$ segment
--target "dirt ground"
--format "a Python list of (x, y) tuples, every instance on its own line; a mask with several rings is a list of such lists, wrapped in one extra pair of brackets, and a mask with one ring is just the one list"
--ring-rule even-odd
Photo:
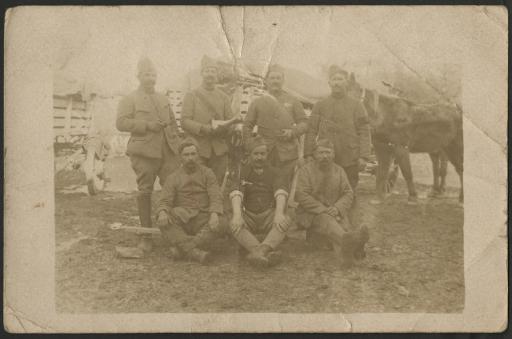
[(193, 262), (175, 261), (167, 257), (165, 246), (156, 238), (157, 246), (154, 252), (142, 259), (123, 259), (116, 257), (114, 248), (118, 245), (130, 246), (136, 244), (137, 236), (108, 227), (114, 223), (138, 225), (134, 191), (112, 191), (89, 197), (83, 187), (83, 174), (78, 171), (64, 171), (56, 174), (56, 310), (65, 313), (218, 312), (343, 312), (348, 313), (371, 312), (461, 312), (464, 306), (463, 241), (463, 208), (457, 203), (457, 188), (450, 188), (446, 198), (429, 199), (425, 197), (427, 186), (418, 185), (421, 199), (418, 206), (407, 206), (404, 183), (398, 182), (398, 194), (392, 195), (383, 205), (373, 205), (368, 202), (374, 197), (374, 177), (362, 176), (359, 191), (361, 221), (367, 224), (372, 235), (367, 247), (367, 258), (352, 269), (342, 271), (338, 268), (332, 251), (316, 247), (305, 241), (303, 232), (296, 232), (282, 244), (284, 259), (282, 264), (265, 271), (254, 269), (239, 258), (236, 244), (230, 239), (221, 239), (214, 244), (215, 260), (210, 266), (202, 266)]

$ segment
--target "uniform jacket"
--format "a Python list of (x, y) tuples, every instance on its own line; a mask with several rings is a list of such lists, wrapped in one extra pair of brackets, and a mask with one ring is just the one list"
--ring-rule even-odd
[(183, 130), (196, 139), (199, 146), (199, 155), (206, 158), (211, 158), (212, 152), (216, 155), (222, 155), (228, 152), (228, 147), (226, 139), (227, 130), (220, 130), (214, 134), (206, 132), (206, 128), (210, 127), (212, 120), (230, 120), (233, 116), (231, 108), (231, 103), (227, 95), (218, 89), (210, 91), (200, 87), (185, 95), (183, 102), (181, 123)]
[[(165, 140), (174, 153), (178, 155), (178, 146), (180, 141), (178, 128), (169, 101), (165, 95), (158, 93), (147, 93), (141, 88), (140, 88), (126, 96), (119, 102), (116, 123), (117, 129), (124, 132), (130, 132), (131, 136), (128, 142), (126, 154), (131, 155), (136, 155), (153, 158), (162, 158), (162, 149)], [(147, 129), (147, 122), (160, 120), (170, 124), (159, 132), (154, 132)]]
[(186, 172), (182, 166), (169, 176), (164, 185), (159, 203), (158, 202), (157, 214), (161, 211), (166, 211), (168, 215), (172, 212), (180, 217), (183, 222), (187, 222), (190, 218), (196, 215), (200, 212), (205, 212), (223, 214), (223, 203), (219, 185), (212, 170), (200, 164), (199, 167), (195, 172), (190, 174)]
[(304, 227), (310, 227), (313, 219), (316, 215), (323, 213), (330, 207), (334, 206), (339, 210), (341, 215), (347, 216), (348, 212), (351, 207), (354, 196), (348, 180), (343, 168), (335, 164), (330, 172), (326, 174), (319, 169), (316, 162), (312, 161), (300, 168), (296, 190), (295, 200), (299, 205), (297, 212), (297, 221)]
[(311, 155), (313, 152), (315, 140), (326, 138), (333, 142), (335, 149), (335, 162), (339, 165), (345, 167), (357, 164), (359, 158), (368, 158), (370, 154), (370, 128), (367, 113), (362, 103), (346, 95), (342, 98), (335, 98), (330, 96), (316, 103), (314, 107), (308, 123), (308, 130), (306, 134), (305, 145), (305, 156)]
[[(244, 140), (250, 140), (254, 126), (258, 126), (258, 134), (264, 138), (270, 152), (276, 147), (280, 161), (294, 160), (298, 158), (298, 137), (306, 132), (307, 128), (307, 121), (305, 113), (301, 103), (295, 97), (283, 92), (276, 97), (269, 95), (265, 95), (255, 99), (251, 103), (244, 121)], [(291, 140), (281, 140), (277, 137), (281, 132), (282, 129), (292, 129), (294, 138)]]

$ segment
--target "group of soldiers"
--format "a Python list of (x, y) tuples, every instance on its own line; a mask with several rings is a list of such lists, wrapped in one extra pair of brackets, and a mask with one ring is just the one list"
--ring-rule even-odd
[[(216, 87), (219, 70), (215, 61), (205, 56), (201, 63), (202, 84), (185, 95), (181, 115), (181, 125), (186, 135), (181, 139), (174, 114), (166, 96), (155, 91), (157, 72), (152, 62), (146, 58), (140, 59), (137, 69), (140, 87), (122, 99), (119, 105), (116, 125), (119, 130), (131, 133), (127, 148), (138, 186), (137, 204), (141, 227), (152, 227), (152, 191), (157, 176), (163, 188), (156, 212), (156, 222), (173, 258), (187, 258), (204, 264), (210, 261), (209, 245), (217, 238), (229, 234), (241, 245), (240, 253), (249, 263), (258, 267), (270, 267), (279, 262), (281, 257), (278, 249), (293, 221), (287, 208), (293, 177), (296, 183), (294, 200), (298, 203), (295, 223), (306, 230), (308, 238), (318, 238), (332, 248), (341, 267), (351, 267), (356, 260), (364, 258), (364, 248), (369, 236), (367, 228), (355, 222), (354, 213), (356, 206), (355, 193), (360, 169), (366, 165), (370, 151), (370, 131), (366, 111), (360, 102), (346, 94), (347, 72), (335, 65), (329, 68), (329, 84), (332, 90), (331, 95), (315, 104), (309, 120), (300, 101), (283, 90), (285, 73), (279, 65), (270, 66), (265, 78), (266, 94), (251, 101), (245, 120), (232, 112), (230, 98)], [(241, 133), (246, 156), (238, 171), (226, 181), (231, 135), (236, 132), (236, 124), (243, 126)], [(137, 247), (146, 252), (151, 251), (153, 246), (152, 237), (143, 235)], [(304, 134), (304, 161), (299, 161), (299, 138)], [(230, 205), (228, 209), (223, 202), (229, 198)]]

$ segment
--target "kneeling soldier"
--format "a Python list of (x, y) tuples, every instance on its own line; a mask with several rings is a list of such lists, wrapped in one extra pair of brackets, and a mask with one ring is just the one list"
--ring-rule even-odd
[(316, 142), (314, 153), (314, 161), (308, 163), (300, 169), (296, 191), (296, 200), (300, 206), (297, 212), (297, 222), (311, 232), (322, 235), (331, 242), (335, 250), (340, 256), (341, 266), (345, 268), (353, 265), (355, 257), (363, 257), (364, 247), (369, 238), (367, 227), (363, 225), (358, 231), (352, 231), (348, 217), (354, 195), (344, 169), (333, 162), (334, 156), (334, 147), (331, 141), (323, 139)]
[(206, 264), (210, 258), (209, 252), (205, 251), (205, 247), (221, 234), (225, 223), (220, 223), (219, 216), (223, 214), (222, 196), (216, 178), (212, 170), (200, 164), (197, 142), (190, 138), (185, 140), (178, 146), (183, 165), (168, 177), (162, 190), (162, 195), (158, 208), (158, 225), (165, 240), (171, 244), (176, 256), (184, 255), (190, 259)]
[[(290, 225), (290, 219), (286, 216), (284, 211), (288, 195), (286, 176), (280, 175), (278, 170), (268, 165), (267, 161), (268, 151), (264, 140), (259, 136), (250, 141), (249, 148), (250, 152), (248, 164), (241, 169), (239, 182), (235, 182), (234, 188), (230, 194), (233, 208), (233, 216), (230, 226), (233, 237), (249, 252), (247, 258), (251, 264), (261, 267), (267, 267), (278, 262), (279, 256), (275, 250), (285, 237), (285, 233)], [(262, 234), (265, 238), (261, 243), (254, 234)]]

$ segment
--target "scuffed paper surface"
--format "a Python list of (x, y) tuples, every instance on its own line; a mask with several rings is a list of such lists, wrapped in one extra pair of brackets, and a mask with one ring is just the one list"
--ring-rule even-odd
[[(500, 331), (507, 327), (507, 233), (506, 229), (507, 187), (507, 68), (508, 30), (507, 13), (505, 7), (394, 7), (390, 6), (368, 7), (274, 7), (120, 7), (116, 8), (20, 7), (10, 10), (6, 18), (5, 71), (5, 161), (4, 322), (10, 332), (91, 332), (234, 331), (251, 332), (274, 331), (334, 332), (395, 331)], [(122, 93), (136, 86), (132, 71), (138, 57), (149, 52), (162, 68), (159, 83), (171, 84), (184, 82), (179, 76), (198, 63), (202, 54), (231, 59), (245, 58), (258, 65), (260, 74), (264, 74), (269, 64), (276, 62), (298, 68), (309, 74), (319, 74), (328, 64), (347, 62), (355, 66), (362, 57), (371, 55), (386, 68), (399, 63), (421, 78), (432, 64), (443, 62), (459, 62), (463, 65), (464, 153), (464, 261), (466, 296), (464, 312), (460, 314), (263, 314), (56, 314), (54, 298), (54, 214), (52, 100), (52, 74), (57, 69), (87, 60), (88, 68), (77, 68), (78, 75), (103, 79), (102, 85), (107, 92)]]

